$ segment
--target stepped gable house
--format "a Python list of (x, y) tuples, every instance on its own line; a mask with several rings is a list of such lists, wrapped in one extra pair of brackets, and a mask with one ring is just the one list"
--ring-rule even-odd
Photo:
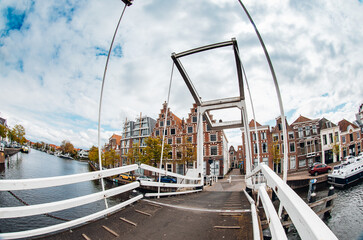
[[(166, 124), (165, 139), (168, 144), (172, 146), (172, 150), (169, 154), (169, 157), (166, 161), (166, 167), (168, 171), (172, 171), (181, 174), (185, 174), (188, 168), (196, 168), (197, 124), (197, 105), (193, 103), (193, 107), (191, 108), (187, 118), (182, 120), (169, 110)], [(204, 146), (203, 150), (204, 154), (204, 161), (203, 165), (205, 174), (223, 176), (229, 170), (228, 143), (223, 131), (212, 131), (203, 118), (203, 128)], [(154, 137), (162, 136), (166, 112), (166, 103), (164, 103), (156, 123), (153, 133)], [(182, 147), (188, 145), (193, 151), (195, 153), (192, 157), (193, 160), (187, 162), (183, 161), (185, 152)]]

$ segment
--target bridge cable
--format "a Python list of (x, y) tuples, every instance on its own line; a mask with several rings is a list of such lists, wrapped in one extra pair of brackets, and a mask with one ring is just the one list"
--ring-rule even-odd
[[(126, 8), (127, 6), (125, 3), (125, 5), (122, 12), (120, 17), (116, 28), (113, 36), (108, 54), (105, 66), (103, 77), (101, 89), (99, 106), (98, 125), (98, 148), (99, 166), (99, 170), (102, 171), (102, 167), (101, 148), (101, 139), (100, 135), (101, 123), (101, 108), (102, 104), (103, 92), (106, 74), (109, 60), (112, 50), (113, 45), (115, 38), (118, 29)], [(105, 189), (104, 182), (103, 178), (100, 179), (101, 181), (102, 190), (104, 193)], [(106, 209), (108, 208), (107, 198), (104, 198)]]
[[(168, 95), (166, 103), (166, 110), (164, 122), (164, 127), (163, 131), (162, 144), (161, 154), (160, 161), (159, 169), (161, 170), (162, 165), (163, 155), (165, 140), (165, 133), (167, 120), (168, 114), (168, 109), (170, 97), (171, 88), (173, 75), (174, 69), (174, 63), (173, 61), (172, 66), (170, 80), (169, 84)], [(161, 180), (161, 176), (159, 172), (159, 176), (158, 181), (160, 185)], [(158, 194), (160, 194), (160, 186), (158, 186)], [(160, 196), (161, 195), (158, 195), (158, 199)]]
[[(8, 191), (10, 194), (20, 202), (27, 206), (29, 206), (29, 204), (23, 200), (18, 196), (11, 191)], [(51, 214), (45, 213), (46, 214), (41, 214), (46, 216), (48, 217), (63, 221), (71, 221), (71, 220), (55, 216)]]

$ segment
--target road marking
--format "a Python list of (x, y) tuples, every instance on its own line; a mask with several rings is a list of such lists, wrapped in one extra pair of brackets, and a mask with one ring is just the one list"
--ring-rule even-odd
[(160, 205), (154, 204), (152, 202), (148, 202), (148, 204), (155, 207), (162, 208)]
[(144, 199), (141, 201), (145, 201), (149, 203), (159, 204), (159, 205), (168, 207), (181, 209), (184, 210), (200, 211), (203, 212), (215, 212), (219, 213), (226, 212), (236, 212), (240, 213), (245, 212), (251, 212), (251, 210), (249, 209), (239, 209), (235, 210), (217, 209), (212, 209), (194, 208), (190, 207), (178, 206), (162, 203), (152, 201), (150, 200)]
[(239, 229), (242, 227), (238, 226), (214, 226), (215, 229)]
[(107, 227), (103, 225), (102, 226), (103, 228), (112, 234), (117, 237), (119, 237), (119, 234), (118, 234), (114, 231)]
[(137, 226), (137, 224), (131, 221), (124, 218), (120, 217), (120, 219), (132, 225)]
[(82, 237), (87, 240), (91, 240), (91, 238), (89, 238), (86, 234), (82, 234)]
[(151, 214), (138, 210), (134, 209), (135, 211), (141, 214), (142, 214), (149, 216), (153, 216)]

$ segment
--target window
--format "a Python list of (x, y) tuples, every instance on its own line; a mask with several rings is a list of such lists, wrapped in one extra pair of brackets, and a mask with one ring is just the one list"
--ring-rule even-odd
[(168, 158), (171, 159), (172, 159), (172, 151), (168, 152)]
[(217, 155), (217, 146), (211, 146), (210, 150), (211, 148), (211, 155)]
[(327, 145), (327, 137), (324, 133), (323, 138), (323, 144), (326, 145)]
[(279, 131), (283, 130), (282, 129), (282, 124), (280, 123), (279, 122), (278, 127)]
[(252, 137), (253, 141), (256, 141), (256, 133), (254, 133), (256, 132), (252, 133)]
[(298, 130), (298, 137), (301, 138), (303, 137), (303, 131), (302, 127), (299, 127)]
[(297, 157), (294, 156), (290, 157), (290, 169), (296, 169), (296, 158)]
[(326, 122), (326, 126), (327, 128), (331, 128), (331, 122)]
[(267, 138), (266, 133), (267, 132), (262, 132), (261, 135), (261, 139), (264, 140)]
[(360, 139), (360, 136), (358, 131), (357, 134), (357, 139)]
[(207, 131), (210, 131), (211, 129), (211, 127), (208, 123), (207, 125)]
[(165, 136), (169, 135), (168, 134), (168, 130), (166, 129), (164, 133)]
[(289, 139), (294, 139), (294, 133), (293, 132), (289, 132), (288, 135), (289, 135)]
[(181, 159), (182, 157), (182, 153), (178, 151), (177, 154), (177, 159)]
[(181, 138), (180, 137), (176, 139), (177, 143), (177, 144), (181, 144)]
[(333, 143), (333, 134), (331, 133), (329, 133), (330, 144)]
[(264, 158), (262, 158), (263, 163), (265, 163), (268, 167), (268, 158), (266, 157)]
[(211, 134), (210, 137), (210, 141), (216, 141), (217, 139), (216, 138), (216, 134)]
[(159, 130), (156, 130), (155, 135), (158, 136), (159, 136)]
[(352, 132), (350, 135), (350, 142), (353, 142), (354, 141), (353, 134)]
[(160, 121), (160, 125), (161, 127), (164, 126), (164, 122), (162, 121)]
[(170, 120), (167, 120), (167, 126), (170, 126)]
[(175, 135), (175, 128), (173, 128), (171, 129), (170, 130), (171, 135)]
[(299, 167), (305, 167), (306, 165), (306, 160), (305, 159), (301, 159), (300, 161), (299, 159)]
[(295, 152), (295, 143), (290, 143), (290, 152)]
[(273, 137), (273, 141), (276, 142), (278, 141), (278, 134), (274, 134)]
[(193, 128), (194, 127), (190, 126), (188, 128), (188, 133), (193, 133)]
[(167, 167), (167, 171), (170, 171), (171, 173), (172, 169), (172, 164), (169, 164), (168, 162)]
[(193, 142), (193, 138), (192, 137), (188, 137), (187, 140), (190, 144), (191, 143)]
[(168, 144), (171, 145), (172, 143), (172, 138), (169, 138), (168, 140)]
[(345, 137), (346, 136), (342, 136), (342, 142), (345, 143), (346, 142)]
[(317, 134), (317, 130), (316, 125), (314, 125), (312, 126), (313, 134)]
[(266, 142), (262, 143), (262, 153), (268, 153), (268, 147)]
[(257, 143), (254, 143), (254, 154), (257, 154), (258, 150), (257, 145)]
[(259, 162), (258, 163), (258, 159), (256, 157), (254, 160), (254, 166), (257, 167)]
[(310, 134), (310, 126), (306, 126), (305, 131), (306, 136), (309, 136)]
[(192, 118), (192, 122), (195, 123), (197, 122), (197, 116), (193, 116)]

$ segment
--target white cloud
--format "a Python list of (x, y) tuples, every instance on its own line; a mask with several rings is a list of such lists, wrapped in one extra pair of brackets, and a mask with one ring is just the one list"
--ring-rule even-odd
[[(89, 147), (97, 144), (97, 119), (101, 82), (108, 49), (114, 30), (123, 7), (120, 1), (103, 2), (87, 0), (63, 3), (58, 1), (36, 2), (3, 0), (0, 4), (0, 54), (1, 114), (11, 123), (20, 123), (26, 126), (28, 136), (35, 140), (60, 142), (68, 137), (77, 147)], [(275, 90), (264, 54), (252, 27), (237, 1), (182, 1), (157, 0), (151, 1), (135, 1), (133, 5), (127, 8), (115, 41), (115, 47), (122, 47), (122, 57), (111, 56), (105, 83), (102, 120), (104, 142), (114, 132), (120, 132), (124, 118), (133, 119), (141, 113), (156, 118), (162, 104), (166, 100), (172, 62), (170, 56), (172, 52), (179, 52), (204, 45), (227, 40), (236, 37), (248, 78), (256, 112), (257, 121), (263, 124), (276, 118), (279, 113)], [(264, 40), (274, 66), (284, 102), (285, 111), (291, 113), (288, 119), (291, 123), (301, 114), (311, 118), (325, 117), (336, 122), (344, 118), (352, 121), (363, 96), (363, 66), (361, 62), (363, 29), (358, 25), (363, 21), (362, 4), (357, 1), (342, 2), (337, 0), (331, 1), (276, 1), (263, 2), (255, 1), (244, 1)], [(232, 85), (236, 84), (233, 61), (222, 50), (221, 54), (208, 54), (181, 59), (187, 70), (193, 78), (200, 94), (208, 98), (238, 93)], [(193, 101), (176, 68), (174, 73), (170, 106), (172, 111), (180, 117), (186, 117)], [(22, 29), (3, 33), (7, 26), (6, 12), (9, 6), (21, 13), (26, 13)], [(236, 130), (230, 137), (229, 142), (236, 145), (237, 141)], [(207, 62), (212, 65), (206, 70)]]

